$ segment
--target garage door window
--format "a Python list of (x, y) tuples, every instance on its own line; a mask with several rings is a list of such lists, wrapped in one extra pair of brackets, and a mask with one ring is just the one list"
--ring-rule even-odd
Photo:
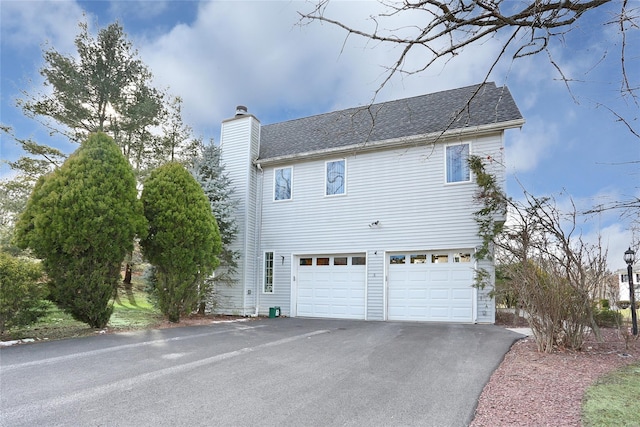
[(391, 255), (390, 258), (390, 264), (405, 264), (405, 255)]
[(334, 260), (333, 264), (337, 266), (346, 266), (347, 264), (348, 258), (346, 257), (335, 257)]
[(352, 265), (366, 265), (366, 257), (362, 256), (356, 256), (352, 257)]
[(311, 258), (300, 258), (300, 266), (310, 266), (314, 263), (312, 263), (313, 259)]
[(469, 253), (455, 253), (453, 257), (454, 264), (455, 263), (466, 263), (471, 262), (471, 254)]
[(316, 265), (321, 266), (328, 266), (329, 264), (329, 258), (327, 257), (318, 257), (316, 263)]
[(411, 260), (411, 264), (425, 264), (427, 261), (427, 256), (424, 254), (417, 254), (415, 255), (411, 255), (410, 260)]
[(432, 264), (433, 263), (448, 263), (449, 257), (449, 255), (447, 254), (433, 254), (431, 257)]

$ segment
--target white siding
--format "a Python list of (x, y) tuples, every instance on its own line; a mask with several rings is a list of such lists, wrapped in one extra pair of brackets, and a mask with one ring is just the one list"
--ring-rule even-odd
[[(266, 250), (274, 252), (274, 293), (263, 293), (261, 288), (258, 295), (259, 301), (259, 314), (263, 315), (267, 315), (269, 311), (269, 307), (280, 306), (282, 314), (289, 314), (291, 309), (289, 295), (292, 276), (291, 272), (292, 264), (291, 254), (287, 252), (282, 252), (269, 249)], [(261, 257), (259, 262), (260, 268), (259, 283), (262, 288), (262, 276), (263, 260)], [(287, 299), (282, 297), (283, 293), (287, 295)]]
[[(384, 288), (385, 282), (384, 251), (472, 248), (481, 244), (472, 212), (479, 208), (474, 202), (475, 183), (445, 184), (444, 144), (354, 154), (347, 157), (347, 195), (324, 197), (325, 162), (340, 157), (297, 163), (293, 169), (293, 200), (273, 202), (273, 167), (264, 167), (261, 250), (274, 250), (277, 262), (281, 254), (290, 259), (291, 254), (336, 253), (367, 252), (367, 320), (384, 319)], [(275, 293), (261, 300), (261, 313), (268, 309), (264, 303), (282, 306), (283, 314), (289, 314), (289, 303), (291, 296), (291, 265), (275, 262)], [(494, 171), (504, 180), (502, 164), (502, 134), (497, 135), (471, 141), (471, 153), (496, 159)], [(486, 321), (491, 321), (493, 314), (492, 301), (480, 296), (487, 293), (479, 292), (477, 312)], [(376, 221), (380, 221), (377, 226), (369, 226)]]
[(240, 230), (232, 247), (233, 250), (239, 251), (241, 255), (238, 264), (237, 285), (232, 287), (221, 287), (216, 290), (218, 298), (218, 312), (243, 315), (252, 314), (255, 309), (256, 291), (256, 242), (258, 190), (257, 186), (258, 174), (251, 161), (257, 157), (258, 149), (260, 124), (253, 116), (247, 115), (223, 122), (221, 132), (221, 159), (227, 173), (231, 180), (235, 190), (234, 196), (238, 201), (235, 217)]
[(261, 291), (262, 259), (262, 254), (259, 247), (258, 233), (260, 228), (260, 223), (259, 190), (258, 186), (259, 180), (259, 171), (251, 162), (258, 157), (259, 149), (260, 125), (258, 121), (252, 118), (250, 122), (250, 133), (249, 166), (248, 168), (249, 174), (247, 190), (247, 209), (245, 261), (246, 273), (244, 284), (245, 290), (244, 314), (253, 314), (255, 311), (259, 295)]
[(370, 250), (367, 255), (367, 320), (384, 320), (385, 302), (384, 298), (385, 292), (384, 288), (385, 282), (385, 256), (383, 250)]

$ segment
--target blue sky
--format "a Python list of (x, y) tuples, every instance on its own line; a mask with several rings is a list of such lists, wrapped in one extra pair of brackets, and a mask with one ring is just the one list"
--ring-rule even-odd
[[(41, 89), (42, 47), (49, 45), (61, 52), (74, 53), (73, 41), (84, 13), (93, 30), (118, 20), (153, 73), (155, 85), (183, 98), (184, 120), (202, 137), (219, 141), (220, 121), (233, 115), (236, 105), (244, 105), (265, 124), (369, 103), (384, 77), (384, 66), (392, 63), (399, 51), (351, 36), (345, 43), (345, 32), (326, 24), (298, 25), (298, 11), (311, 11), (314, 4), (301, 1), (250, 1), (207, 2), (185, 1), (4, 1), (0, 2), (0, 45), (1, 53), (0, 122), (12, 126), (19, 137), (29, 137), (71, 153), (76, 146), (51, 137), (14, 107), (21, 90)], [(640, 160), (640, 142), (601, 103), (634, 122), (636, 133), (640, 130), (637, 105), (620, 95), (620, 44), (615, 25), (600, 25), (620, 4), (616, 3), (584, 17), (581, 26), (550, 48), (553, 56), (567, 76), (575, 80), (570, 93), (545, 54), (500, 63), (488, 79), (509, 87), (527, 122), (522, 129), (506, 133), (506, 158), (509, 174), (508, 191), (515, 199), (521, 196), (521, 186), (534, 195), (554, 195), (561, 206), (569, 206), (569, 195), (580, 209), (639, 196), (640, 172)], [(501, 45), (502, 34), (469, 48), (452, 60), (420, 74), (395, 78), (378, 94), (377, 101), (397, 99), (481, 82)], [(623, 268), (622, 252), (639, 239), (619, 212), (606, 212), (581, 224), (586, 237), (593, 240), (599, 232), (609, 251), (610, 268)], [(363, 28), (372, 27), (368, 17), (380, 8), (374, 1), (330, 3), (327, 15)], [(634, 31), (627, 40), (627, 68), (632, 85), (640, 85), (640, 31)], [(17, 145), (1, 135), (1, 158), (11, 160), (20, 155)], [(421, 55), (413, 55), (408, 63), (418, 63)], [(6, 178), (10, 171), (3, 165), (0, 174)], [(640, 9), (640, 2), (630, 5)]]

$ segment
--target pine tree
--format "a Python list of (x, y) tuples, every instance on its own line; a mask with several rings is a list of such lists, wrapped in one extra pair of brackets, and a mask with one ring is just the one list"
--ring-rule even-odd
[(221, 249), (221, 241), (216, 220), (211, 211), (208, 200), (200, 186), (183, 165), (176, 163), (169, 163), (153, 170), (145, 183), (141, 198), (149, 227), (148, 236), (140, 241), (144, 255), (156, 269), (157, 286), (155, 290), (160, 310), (173, 322), (179, 322), (180, 316), (189, 314), (196, 309), (204, 291), (204, 279), (212, 274), (219, 263), (217, 256)]
[(163, 112), (163, 93), (151, 86), (152, 74), (144, 63), (138, 58), (138, 54), (119, 23), (113, 23), (99, 30), (96, 39), (89, 33), (87, 23), (80, 22), (80, 32), (75, 40), (77, 56), (65, 55), (52, 48), (43, 53), (45, 65), (40, 71), (49, 90), (33, 94), (25, 93), (25, 99), (18, 99), (18, 105), (26, 115), (44, 124), (53, 132), (66, 134), (73, 140), (82, 142), (92, 132), (103, 132), (109, 134), (121, 148), (125, 156), (130, 159), (139, 151), (143, 149), (149, 127), (157, 125)]
[(207, 279), (209, 291), (200, 306), (200, 313), (205, 312), (205, 305), (209, 305), (209, 311), (216, 306), (216, 286), (232, 286), (235, 282), (234, 278), (238, 265), (239, 253), (229, 248), (239, 232), (234, 213), (237, 202), (232, 197), (234, 191), (229, 177), (225, 174), (224, 167), (221, 163), (221, 150), (212, 143), (204, 147), (201, 155), (194, 160), (191, 172), (194, 177), (201, 186), (209, 200), (211, 210), (217, 221), (222, 242), (222, 250), (219, 256), (220, 262), (219, 268), (215, 271), (215, 275)]
[(65, 162), (61, 167), (39, 179), (16, 225), (16, 242), (20, 247), (32, 249), (35, 255), (43, 260), (43, 265), (49, 279), (49, 291), (53, 300), (76, 319), (97, 328), (105, 327), (113, 310), (112, 300), (115, 295), (120, 277), (120, 266), (126, 253), (132, 249), (134, 236), (145, 232), (145, 223), (141, 204), (137, 197), (136, 181), (133, 170), (112, 139), (103, 133), (92, 134)]

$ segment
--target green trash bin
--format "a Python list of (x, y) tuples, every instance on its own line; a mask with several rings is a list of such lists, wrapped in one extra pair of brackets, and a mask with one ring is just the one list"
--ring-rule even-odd
[(281, 316), (280, 315), (280, 307), (270, 307), (269, 310), (269, 318), (273, 318)]

